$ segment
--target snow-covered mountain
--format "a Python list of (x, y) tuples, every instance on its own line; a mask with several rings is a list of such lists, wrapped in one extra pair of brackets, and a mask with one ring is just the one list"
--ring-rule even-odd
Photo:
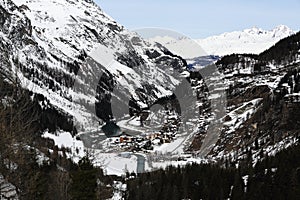
[(201, 56), (206, 55), (215, 55), (222, 56), (234, 53), (247, 53), (258, 54), (271, 47), (277, 42), (282, 39), (295, 33), (295, 32), (288, 27), (283, 25), (280, 25), (271, 30), (265, 30), (255, 27), (241, 31), (228, 32), (223, 34), (202, 39), (197, 39), (193, 40), (185, 37), (175, 38), (167, 36), (159, 36), (149, 39), (152, 41), (158, 42), (165, 46), (174, 53), (178, 54), (185, 58), (192, 58)]
[[(97, 194), (109, 193), (113, 186), (118, 193), (112, 199), (121, 199), (128, 185), (113, 180), (113, 176), (109, 177), (109, 184), (101, 177), (90, 178), (90, 162), (83, 161), (83, 168), (78, 167), (79, 177), (74, 179), (77, 167), (68, 158), (76, 162), (85, 155), (83, 150), (88, 148), (86, 155), (93, 156), (92, 164), (101, 167), (106, 175), (119, 175), (130, 174), (129, 180), (135, 181), (133, 172), (139, 173), (167, 167), (168, 165), (181, 166), (193, 163), (217, 163), (223, 166), (251, 166), (263, 159), (291, 146), (300, 144), (300, 32), (281, 40), (279, 40), (294, 33), (286, 27), (280, 26), (271, 31), (265, 31), (255, 28), (238, 32), (228, 33), (205, 39), (208, 46), (212, 44), (209, 54), (246, 53), (260, 52), (273, 45), (274, 46), (259, 54), (236, 54), (221, 56), (206, 56), (186, 61), (159, 44), (149, 42), (120, 25), (107, 15), (91, 0), (1, 0), (0, 5), (0, 127), (1, 138), (0, 161), (1, 172), (0, 176), (1, 198), (8, 199), (45, 199), (36, 194), (48, 195), (55, 199), (64, 199), (73, 198), (68, 186), (76, 181), (82, 186), (83, 175), (88, 174), (87, 181), (96, 187), (97, 181)], [(204, 53), (196, 42), (183, 38), (170, 43), (173, 38), (161, 38), (170, 49), (187, 58), (198, 57), (199, 51)], [(246, 177), (262, 179), (257, 173)], [(278, 169), (270, 165), (272, 172)], [(235, 191), (230, 184), (228, 190)], [(76, 183), (75, 192), (79, 191)], [(202, 188), (202, 183), (196, 185)], [(262, 172), (269, 172), (262, 168)]]
[[(142, 168), (151, 169), (165, 165), (164, 159), (178, 165), (176, 156), (189, 150), (200, 157), (191, 158), (193, 162), (201, 162), (202, 156), (210, 155), (214, 159), (233, 155), (237, 152), (243, 157), (241, 147), (252, 150), (257, 159), (259, 150), (252, 148), (257, 142), (270, 152), (275, 152), (279, 149), (296, 142), (295, 134), (299, 128), (299, 122), (295, 123), (295, 127), (290, 127), (289, 123), (298, 119), (299, 113), (295, 116), (291, 113), (298, 109), (300, 85), (299, 66), (299, 34), (293, 36), (295, 40), (283, 42), (261, 55), (240, 55), (224, 56), (216, 65), (223, 75), (207, 76), (209, 70), (200, 68), (187, 71), (186, 61), (170, 52), (161, 45), (146, 41), (138, 35), (124, 28), (104, 13), (92, 0), (2, 0), (0, 4), (0, 64), (1, 76), (11, 80), (17, 79), (24, 88), (39, 96), (41, 111), (64, 113), (68, 118), (58, 118), (62, 123), (56, 127), (57, 135), (53, 135), (50, 130), (44, 130), (44, 137), (51, 138), (61, 147), (78, 147), (82, 144), (69, 134), (78, 133), (85, 146), (103, 150), (97, 152), (97, 161), (112, 173), (122, 174), (127, 167), (132, 171), (137, 168), (137, 158), (145, 162)], [(253, 53), (267, 49), (283, 37), (293, 34), (287, 27), (281, 26), (271, 31), (265, 31), (255, 28), (239, 32), (228, 33), (205, 39), (212, 49), (203, 45), (203, 49), (210, 54)], [(162, 38), (164, 44), (176, 53), (187, 58), (199, 57), (197, 49), (202, 46), (186, 38), (175, 40), (168, 38)], [(196, 111), (197, 115), (191, 117), (185, 121), (180, 121), (175, 111), (178, 106), (173, 91), (180, 82), (174, 71), (179, 71), (188, 84), (188, 88), (192, 90), (192, 96), (187, 89), (183, 91), (183, 102), (181, 110)], [(112, 122), (119, 108), (126, 108), (129, 115), (117, 125), (122, 128), (121, 132)], [(107, 139), (104, 133), (104, 127), (113, 129), (113, 135), (118, 136), (122, 131), (132, 134), (129, 138), (116, 137)], [(150, 133), (145, 131), (148, 125), (147, 119), (143, 125), (142, 118), (152, 118), (163, 130), (150, 129)], [(151, 158), (146, 161), (145, 155), (119, 154), (113, 150), (147, 152)], [(219, 57), (208, 57), (203, 60), (195, 60), (189, 64), (203, 66)], [(181, 123), (191, 130), (187, 137), (177, 134)], [(150, 109), (153, 104), (162, 105), (165, 109), (152, 114)], [(74, 121), (74, 127), (65, 128), (66, 121)], [(222, 125), (209, 129), (211, 122), (217, 122)], [(54, 117), (47, 116), (45, 123), (52, 123)], [(285, 48), (287, 43), (293, 47), (292, 51)], [(196, 95), (197, 103), (189, 98)], [(115, 102), (113, 108), (110, 102), (113, 98)], [(180, 50), (188, 49), (190, 51), (176, 52)], [(222, 102), (217, 102), (218, 97)]]
[[(164, 72), (165, 71), (157, 66), (163, 66), (167, 68), (184, 68), (184, 61), (174, 56), (163, 47), (146, 42), (136, 34), (127, 30), (102, 11), (92, 0), (51, 0), (47, 1), (41, 0), (4, 0), (0, 2), (1, 10), (0, 30), (1, 46), (1, 70), (11, 77), (17, 75), (24, 87), (34, 92), (42, 95), (59, 110), (73, 117), (77, 127), (85, 130), (98, 128), (98, 122), (94, 106), (96, 101), (101, 101), (101, 97), (96, 98), (96, 92), (98, 82), (103, 74), (110, 79), (110, 83), (104, 81), (105, 85), (112, 84), (118, 85), (123, 88), (122, 92), (128, 99), (132, 97), (143, 104), (143, 100), (139, 101), (139, 95), (135, 93), (135, 89), (150, 86), (156, 91), (147, 96), (154, 101), (159, 97), (169, 95), (171, 90), (178, 82), (172, 77)], [(107, 92), (108, 88), (103, 88), (103, 93)], [(89, 64), (96, 63), (96, 65)]]
[(295, 33), (295, 32), (286, 26), (280, 25), (271, 30), (268, 31), (255, 27), (241, 31), (237, 31), (229, 33), (225, 33), (218, 36), (215, 36), (204, 39), (200, 39), (196, 41), (204, 48), (205, 52), (206, 51), (210, 54), (215, 55), (219, 55), (221, 56), (234, 53), (249, 53), (258, 54), (269, 48), (282, 39), (291, 35)]

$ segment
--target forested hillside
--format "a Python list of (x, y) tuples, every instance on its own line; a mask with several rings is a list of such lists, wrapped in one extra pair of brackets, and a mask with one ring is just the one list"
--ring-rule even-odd
[(295, 200), (300, 198), (300, 145), (289, 148), (280, 152), (276, 156), (267, 157), (263, 160), (259, 162), (253, 167), (248, 164), (240, 164), (237, 168), (227, 160), (224, 165), (212, 164), (193, 164), (182, 167), (168, 167), (164, 170), (160, 170), (139, 175), (137, 178), (127, 181), (128, 185), (128, 190), (126, 194), (126, 199), (146, 199), (144, 200), (177, 199), (234, 199), (238, 200), (245, 199), (291, 199)]

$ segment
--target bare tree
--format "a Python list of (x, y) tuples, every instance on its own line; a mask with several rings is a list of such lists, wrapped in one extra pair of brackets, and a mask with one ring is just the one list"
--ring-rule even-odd
[(40, 117), (40, 113), (36, 105), (32, 100), (29, 94), (29, 92), (22, 88), (18, 82), (7, 78), (0, 74), (0, 171), (8, 180), (13, 179), (14, 185), (19, 186), (22, 181), (22, 177), (17, 177), (17, 173), (13, 173), (19, 166), (28, 162), (26, 154), (33, 154), (33, 151), (30, 151), (30, 148), (33, 144), (35, 135), (38, 130), (38, 121)]

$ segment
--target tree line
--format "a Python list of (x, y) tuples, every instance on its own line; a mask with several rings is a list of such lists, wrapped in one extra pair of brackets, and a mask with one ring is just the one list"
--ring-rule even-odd
[(128, 187), (126, 195), (126, 199), (145, 199), (143, 200), (165, 199), (230, 199), (300, 199), (300, 145), (296, 145), (280, 152), (274, 156), (266, 156), (265, 159), (259, 162), (253, 167), (251, 163), (239, 165), (237, 168), (230, 165), (225, 167), (215, 164), (191, 164), (184, 167), (169, 166), (164, 171), (163, 169), (138, 175), (138, 177), (127, 181)]

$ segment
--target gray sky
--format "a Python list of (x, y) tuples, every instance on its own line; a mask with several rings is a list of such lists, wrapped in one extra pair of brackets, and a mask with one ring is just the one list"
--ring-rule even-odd
[(213, 0), (149, 0), (96, 0), (99, 6), (108, 14), (121, 24), (130, 29), (134, 29), (148, 27), (156, 27), (172, 29), (193, 38), (203, 38), (209, 36), (237, 30), (241, 30), (255, 26), (268, 30), (273, 28), (278, 25), (283, 24), (288, 26), (294, 30), (299, 30), (300, 24), (300, 0)]

